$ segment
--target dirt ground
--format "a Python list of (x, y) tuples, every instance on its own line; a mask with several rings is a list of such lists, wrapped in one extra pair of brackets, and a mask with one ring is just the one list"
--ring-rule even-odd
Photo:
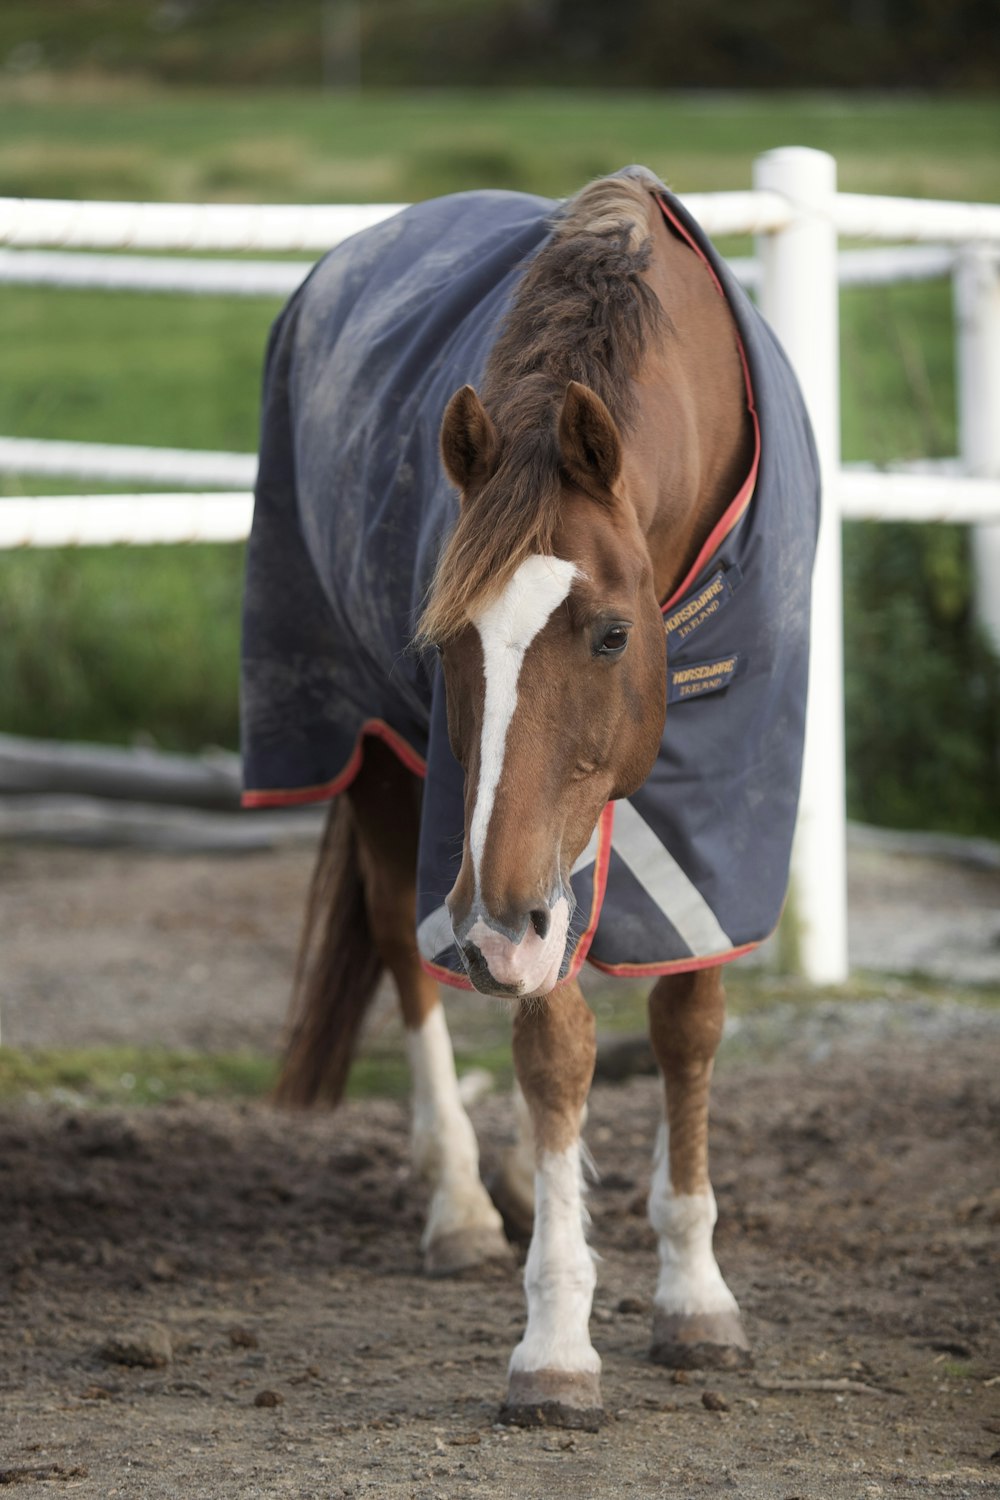
[[(712, 1145), (720, 1263), (742, 1305), (757, 1360), (753, 1371), (674, 1374), (646, 1360), (656, 1250), (643, 1210), (659, 1096), (653, 1078), (595, 1087), (586, 1135), (601, 1175), (591, 1192), (592, 1242), (601, 1259), (592, 1335), (604, 1362), (605, 1425), (598, 1434), (508, 1430), (495, 1425), (507, 1358), (523, 1323), (518, 1269), (490, 1269), (458, 1281), (426, 1281), (418, 1263), (423, 1194), (408, 1170), (406, 1108), (390, 1101), (353, 1102), (335, 1116), (287, 1117), (265, 1106), (187, 1101), (127, 1112), (30, 1103), (0, 1109), (0, 1482), (27, 1497), (72, 1489), (86, 1496), (339, 1497), (738, 1496), (814, 1500), (901, 1495), (1000, 1496), (1000, 1185), (1000, 1020), (995, 1010), (897, 1000), (890, 981), (881, 1000), (858, 1006), (821, 999), (806, 1021), (779, 1010), (742, 1018), (724, 1045), (714, 1096)], [(141, 1041), (210, 1048), (273, 1043), (309, 858), (300, 850), (227, 860), (6, 846), (0, 855), (0, 988), (6, 1041), (17, 1046)], [(945, 885), (963, 921), (976, 910), (984, 955), (995, 947), (998, 877), (953, 871)], [(866, 858), (855, 874), (855, 910), (870, 922), (881, 888), (921, 943), (928, 929), (896, 876)], [(472, 1107), (487, 1171), (510, 1134), (507, 1100), (494, 1093)], [(942, 885), (914, 866), (920, 890)]]

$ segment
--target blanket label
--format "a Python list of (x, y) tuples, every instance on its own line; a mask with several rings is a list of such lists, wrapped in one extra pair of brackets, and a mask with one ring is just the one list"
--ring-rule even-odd
[(703, 587), (676, 606), (663, 618), (668, 641), (677, 647), (685, 641), (727, 604), (742, 580), (742, 575), (737, 565), (717, 571)]
[(738, 653), (727, 657), (708, 662), (696, 663), (668, 671), (668, 683), (667, 702), (672, 703), (718, 691), (728, 686), (735, 674), (740, 659)]

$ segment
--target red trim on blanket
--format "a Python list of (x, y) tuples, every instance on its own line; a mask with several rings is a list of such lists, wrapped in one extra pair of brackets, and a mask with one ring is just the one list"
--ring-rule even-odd
[(361, 769), (364, 755), (364, 737), (369, 736), (379, 738), (393, 751), (405, 767), (422, 780), (426, 774), (426, 763), (398, 733), (383, 720), (374, 719), (364, 722), (346, 766), (331, 780), (320, 784), (287, 790), (243, 790), (240, 804), (245, 808), (257, 808), (308, 804), (331, 799), (349, 787)]
[(594, 871), (592, 904), (587, 926), (581, 935), (571, 961), (567, 978), (576, 978), (586, 958), (597, 929), (606, 890), (610, 862), (612, 833), (614, 817), (614, 803), (609, 801), (603, 810), (598, 821), (598, 843)]
[(421, 955), (420, 962), (422, 967), (426, 973), (436, 980), (451, 987), (468, 991), (474, 991), (474, 987), (469, 979), (463, 974), (459, 974), (425, 959)]
[(691, 957), (663, 963), (610, 965), (591, 957), (589, 961), (593, 967), (616, 977), (634, 978), (661, 975), (677, 972), (689, 972), (723, 965), (745, 955), (760, 946), (760, 941), (754, 941), (720, 954), (701, 958)]
[[(687, 593), (706, 564), (738, 522), (749, 506), (756, 483), (761, 451), (761, 434), (747, 359), (742, 340), (737, 329), (737, 340), (744, 377), (748, 410), (752, 420), (754, 436), (754, 453), (749, 471), (736, 495), (710, 533), (685, 577), (660, 608), (664, 614)], [(718, 293), (725, 301), (725, 292), (713, 267), (702, 249), (659, 194), (655, 197), (665, 217), (706, 268)]]

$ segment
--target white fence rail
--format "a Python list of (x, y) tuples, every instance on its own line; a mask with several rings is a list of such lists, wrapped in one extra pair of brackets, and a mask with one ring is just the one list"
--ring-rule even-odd
[[(197, 205), (0, 198), (0, 245), (86, 249), (130, 249), (184, 251), (323, 252), (357, 232), (389, 218), (407, 205)], [(794, 211), (780, 195), (763, 192), (726, 192), (686, 196), (685, 203), (710, 235), (768, 232), (786, 225)]]
[[(756, 161), (753, 191), (688, 196), (684, 202), (710, 235), (756, 234), (757, 260), (736, 262), (737, 275), (753, 288), (796, 367), (814, 423), (827, 494), (815, 575), (813, 648), (805, 768), (794, 864), (794, 902), (803, 971), (817, 983), (840, 982), (847, 974), (840, 518), (954, 520), (975, 524), (975, 553), (984, 617), (1000, 646), (1000, 205), (931, 202), (837, 193), (834, 159), (805, 148), (782, 148)], [(401, 205), (334, 207), (130, 204), (0, 199), (0, 246), (0, 282), (231, 295), (288, 295), (309, 268), (301, 264), (50, 253), (46, 250), (245, 251), (279, 253), (320, 251), (397, 212)], [(840, 459), (838, 287), (949, 275), (955, 275), (961, 444), (960, 462), (892, 472), (842, 467)], [(0, 501), (0, 547), (238, 539), (247, 533), (251, 511), (252, 456), (0, 439), (0, 469), (196, 487), (195, 491), (151, 495), (55, 496)], [(914, 243), (909, 250), (882, 248), (838, 251), (838, 236)]]
[(69, 251), (0, 249), (0, 283), (100, 290), (254, 297), (289, 297), (312, 268), (309, 262), (183, 258), (147, 255), (103, 254)]
[[(40, 250), (0, 250), (0, 283), (100, 290), (247, 297), (290, 297), (312, 269), (311, 263), (281, 261), (204, 259)], [(903, 281), (920, 281), (945, 277), (953, 272), (958, 252), (950, 246), (925, 245), (842, 251), (837, 259), (840, 287), (893, 284)], [(744, 286), (755, 291), (760, 283), (760, 264), (753, 258), (730, 258), (729, 265)]]
[(67, 495), (24, 497), (0, 500), (0, 550), (25, 547), (40, 548), (206, 542), (240, 542), (249, 534), (254, 499), (251, 491), (227, 492), (183, 491), (179, 492), (102, 495)]
[(909, 470), (883, 471), (855, 466), (841, 468), (838, 480), (839, 511), (842, 519), (976, 524), (1000, 521), (1000, 479), (952, 473), (943, 467), (941, 473), (920, 473)]
[(0, 244), (11, 246), (188, 251), (262, 251), (274, 253), (320, 252), (398, 212), (404, 205), (199, 205), (0, 198)]
[(0, 438), (0, 472), (61, 476), (118, 482), (203, 488), (253, 487), (256, 475), (257, 460), (254, 454), (201, 450), (189, 450), (110, 444), (12, 438)]

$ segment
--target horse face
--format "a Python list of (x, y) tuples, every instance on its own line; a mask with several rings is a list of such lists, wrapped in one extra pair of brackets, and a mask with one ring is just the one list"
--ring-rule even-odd
[(581, 491), (567, 490), (552, 555), (527, 556), (504, 587), (446, 647), (443, 654), (452, 749), (465, 770), (465, 837), (461, 870), (448, 900), (456, 940), (475, 988), (489, 994), (545, 995), (564, 977), (574, 902), (569, 875), (608, 800), (629, 795), (643, 783), (657, 756), (665, 713), (665, 643), (648, 554), (631, 507), (624, 501), (603, 505)]

